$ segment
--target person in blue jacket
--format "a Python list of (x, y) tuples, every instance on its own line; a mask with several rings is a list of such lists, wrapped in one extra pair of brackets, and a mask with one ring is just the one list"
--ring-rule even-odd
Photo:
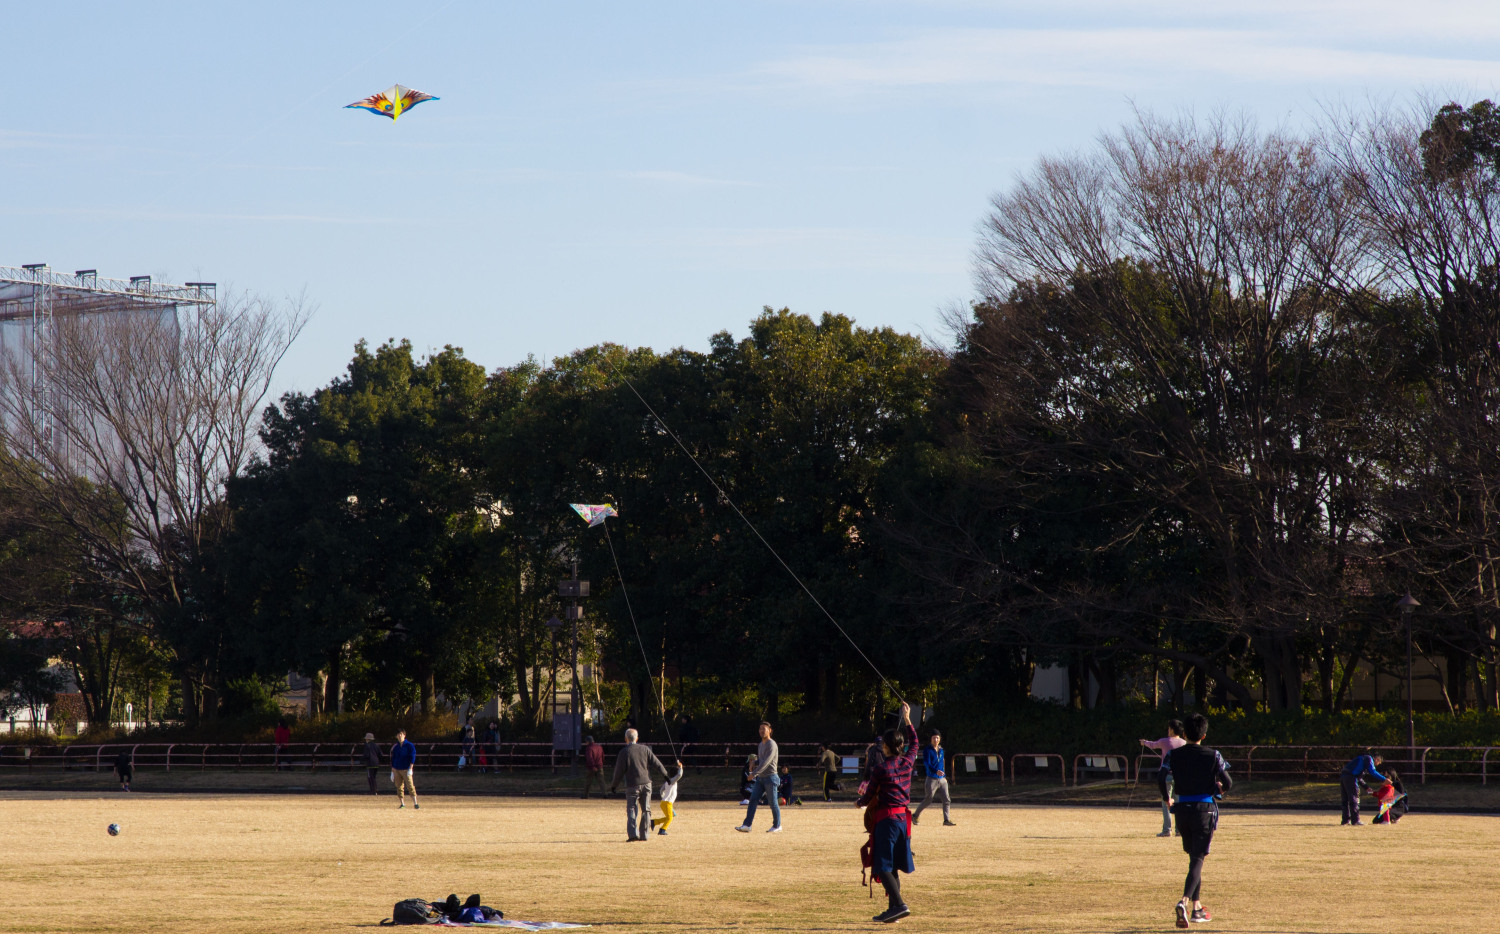
[(1361, 782), (1370, 780), (1385, 783), (1389, 780), (1377, 769), (1383, 762), (1383, 757), (1378, 754), (1362, 754), (1354, 758), (1343, 766), (1340, 776), (1342, 815), (1341, 825), (1361, 825), (1359, 796)]
[(399, 730), (396, 735), (396, 741), (391, 750), (390, 757), (392, 772), (392, 780), (396, 785), (398, 793), (398, 808), (404, 808), (405, 795), (409, 792), (412, 796), (414, 809), (419, 809), (419, 805), (413, 779), (413, 769), (417, 754), (416, 746), (406, 739), (405, 730)]

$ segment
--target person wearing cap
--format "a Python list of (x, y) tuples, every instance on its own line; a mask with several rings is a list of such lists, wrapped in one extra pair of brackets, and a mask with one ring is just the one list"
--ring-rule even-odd
[(916, 825), (922, 811), (936, 800), (941, 802), (944, 826), (957, 826), (951, 819), (949, 789), (945, 766), (945, 754), (941, 747), (941, 733), (935, 730), (930, 736), (928, 748), (923, 751), (923, 763), (926, 776), (924, 800), (918, 806), (912, 814), (912, 823)]
[(377, 794), (377, 776), (381, 762), (381, 751), (373, 733), (367, 732), (364, 738), (363, 758), (366, 766), (368, 787), (371, 794)]

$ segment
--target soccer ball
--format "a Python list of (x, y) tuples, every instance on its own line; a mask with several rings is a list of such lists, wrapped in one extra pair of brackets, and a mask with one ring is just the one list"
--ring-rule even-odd
[(118, 836), (121, 831), (120, 825), (116, 823), (112, 823), (108, 825), (107, 831), (112, 836)]

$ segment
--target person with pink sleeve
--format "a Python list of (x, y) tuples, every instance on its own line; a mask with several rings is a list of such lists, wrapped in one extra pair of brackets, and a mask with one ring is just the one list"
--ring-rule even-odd
[[(1171, 719), (1167, 725), (1167, 735), (1157, 740), (1139, 739), (1142, 746), (1155, 750), (1164, 759), (1168, 752), (1186, 744), (1183, 734), (1185, 728), (1183, 722), (1177, 719)], [(1173, 833), (1171, 815), (1172, 798), (1174, 785), (1170, 776), (1164, 788), (1162, 803), (1163, 815), (1163, 828), (1157, 837), (1171, 837)]]

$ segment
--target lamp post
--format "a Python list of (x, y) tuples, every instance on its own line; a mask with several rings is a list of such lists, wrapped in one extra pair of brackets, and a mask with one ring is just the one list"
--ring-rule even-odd
[(1408, 741), (1409, 757), (1414, 757), (1414, 721), (1412, 688), (1413, 682), (1413, 665), (1412, 628), (1411, 618), (1413, 610), (1421, 604), (1408, 591), (1395, 604), (1400, 611), (1405, 627), (1406, 649), (1406, 686), (1408, 722)]
[[(579, 684), (577, 660), (578, 646), (578, 625), (582, 618), (582, 609), (577, 600), (589, 596), (589, 581), (578, 579), (578, 559), (573, 557), (571, 579), (559, 582), (559, 596), (570, 598), (571, 602), (564, 610), (571, 632), (570, 671), (571, 679), (569, 725), (571, 752), (570, 775), (576, 777), (580, 747), (582, 722), (581, 709), (581, 692)], [(555, 616), (547, 622), (555, 634), (561, 623)]]

